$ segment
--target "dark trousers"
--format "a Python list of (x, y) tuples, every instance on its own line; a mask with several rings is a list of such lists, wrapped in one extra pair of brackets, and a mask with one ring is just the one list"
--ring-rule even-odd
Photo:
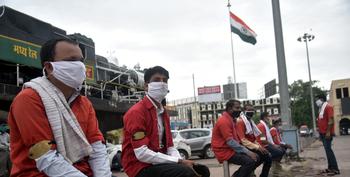
[(265, 148), (270, 152), (270, 153), (273, 160), (277, 161), (281, 161), (281, 160), (285, 153), (285, 152), (286, 151), (281, 148), (277, 148), (270, 144)]
[(228, 162), (231, 163), (238, 165), (240, 165), (240, 168), (232, 175), (235, 177), (249, 177), (252, 171), (253, 172), (255, 170), (256, 166), (256, 162), (251, 158), (247, 155), (245, 154), (237, 153), (229, 159)]
[(326, 139), (325, 136), (325, 134), (320, 134), (320, 138), (322, 142), (326, 153), (328, 164), (328, 169), (337, 170), (339, 170), (337, 163), (337, 161), (333, 151), (331, 147), (333, 138), (332, 136), (330, 139)]
[(272, 162), (272, 158), (270, 153), (266, 154), (262, 154), (260, 151), (256, 150), (250, 150), (252, 151), (257, 154), (258, 154), (259, 159), (258, 159), (256, 163), (256, 167), (260, 166), (263, 162), (263, 167), (261, 172), (260, 177), (268, 177)]
[(182, 164), (170, 163), (166, 163), (168, 164), (160, 164), (147, 167), (141, 170), (136, 177), (193, 177), (196, 175), (195, 174), (191, 168)]
[(0, 177), (8, 177), (10, 174), (11, 165), (9, 153), (9, 150), (5, 149), (0, 149)]

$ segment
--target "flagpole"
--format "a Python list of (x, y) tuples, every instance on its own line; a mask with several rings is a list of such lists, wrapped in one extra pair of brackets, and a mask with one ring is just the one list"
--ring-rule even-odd
[(232, 58), (233, 66), (233, 70), (234, 86), (234, 99), (238, 99), (237, 90), (236, 76), (236, 72), (234, 59), (233, 41), (232, 37), (231, 24), (230, 10), (231, 4), (230, 5), (230, 0), (228, 0), (228, 4), (227, 5), (229, 13), (229, 17), (230, 31), (231, 46)]

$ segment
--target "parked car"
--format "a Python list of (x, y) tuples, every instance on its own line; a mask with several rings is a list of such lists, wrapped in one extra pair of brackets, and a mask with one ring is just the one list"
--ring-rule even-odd
[(340, 131), (340, 135), (349, 135), (350, 133), (350, 129), (346, 127), (341, 127), (339, 131)]
[(188, 143), (187, 145), (183, 140), (177, 139), (175, 139), (177, 135), (179, 132), (175, 130), (172, 130), (171, 132), (172, 134), (174, 146), (179, 152), (182, 158), (185, 159), (189, 159), (190, 156), (191, 158), (191, 149)]
[(192, 155), (197, 155), (202, 158), (213, 158), (215, 157), (213, 152), (211, 149), (211, 143), (212, 131), (211, 129), (201, 128), (196, 128), (192, 129), (189, 129), (179, 130), (174, 139), (176, 141), (182, 141), (190, 146)]
[(122, 171), (121, 158), (122, 149), (122, 145), (118, 144), (115, 145), (110, 143), (107, 143), (106, 146), (109, 160), (110, 166), (112, 170)]
[(303, 125), (301, 126), (300, 127), (299, 132), (300, 136), (305, 136), (303, 137), (308, 136), (310, 135), (310, 131), (307, 125)]

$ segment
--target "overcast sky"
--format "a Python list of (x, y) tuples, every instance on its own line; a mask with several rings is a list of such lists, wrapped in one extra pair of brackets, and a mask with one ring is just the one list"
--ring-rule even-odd
[[(213, 0), (106, 0), (62, 0), (58, 1), (36, 0), (0, 0), (8, 6), (65, 30), (70, 34), (79, 32), (93, 39), (95, 43), (96, 53), (105, 56), (109, 56), (108, 51), (115, 51), (114, 56), (118, 58), (120, 65), (125, 65), (131, 68), (139, 62), (142, 68), (160, 65), (169, 70), (170, 74), (168, 100), (183, 98), (193, 96), (192, 74), (194, 74), (196, 87), (227, 84), (229, 76), (233, 75), (230, 39), (230, 26), (227, 6), (227, 1)], [(309, 43), (312, 80), (320, 80), (319, 86), (329, 89), (331, 80), (349, 78), (350, 57), (350, 0), (282, 0), (280, 1), (288, 79), (290, 85), (295, 80), (302, 79), (308, 82), (308, 75), (305, 44), (298, 42), (297, 38), (306, 32), (315, 35), (315, 39)], [(258, 35), (256, 46), (243, 42), (237, 35), (233, 34), (237, 82), (247, 82), (248, 92), (248, 98), (255, 99), (260, 97), (259, 92), (265, 83), (277, 77), (278, 79), (271, 0), (232, 0), (231, 11), (245, 21)]]

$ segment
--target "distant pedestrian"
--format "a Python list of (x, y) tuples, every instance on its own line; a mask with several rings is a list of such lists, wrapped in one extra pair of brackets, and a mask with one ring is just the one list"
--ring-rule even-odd
[(320, 135), (320, 139), (322, 142), (326, 153), (328, 164), (328, 168), (324, 170), (321, 171), (321, 173), (326, 173), (329, 175), (335, 175), (340, 174), (336, 158), (333, 151), (331, 147), (334, 134), (334, 116), (333, 107), (327, 102), (326, 95), (322, 94), (316, 96), (316, 104), (319, 108), (319, 115), (317, 120), (319, 133)]

